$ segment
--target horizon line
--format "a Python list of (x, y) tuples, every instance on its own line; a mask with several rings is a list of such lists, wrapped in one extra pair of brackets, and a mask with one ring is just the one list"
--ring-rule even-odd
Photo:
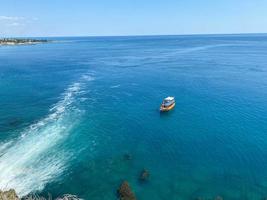
[(267, 34), (267, 32), (248, 32), (246, 33), (198, 33), (180, 34), (146, 34), (120, 35), (70, 35), (46, 36), (0, 36), (0, 40), (2, 38), (57, 38), (64, 37), (68, 38), (79, 37), (144, 37), (163, 36), (204, 36), (229, 35), (262, 35)]

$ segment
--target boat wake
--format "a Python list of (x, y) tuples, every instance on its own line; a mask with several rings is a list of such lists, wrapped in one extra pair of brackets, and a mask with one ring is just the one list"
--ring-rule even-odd
[(21, 133), (21, 136), (16, 140), (7, 142), (0, 145), (4, 147), (0, 149), (0, 189), (5, 190), (12, 188), (15, 189), (19, 196), (23, 196), (31, 192), (42, 190), (47, 183), (56, 178), (59, 177), (66, 168), (66, 164), (71, 155), (67, 151), (59, 150), (64, 141), (73, 130), (79, 119), (82, 113), (78, 106), (84, 92), (86, 92), (85, 87), (87, 82), (93, 80), (93, 77), (89, 75), (83, 75), (79, 81), (69, 86), (61, 96), (61, 99), (50, 110), (48, 115), (44, 118), (33, 124)]

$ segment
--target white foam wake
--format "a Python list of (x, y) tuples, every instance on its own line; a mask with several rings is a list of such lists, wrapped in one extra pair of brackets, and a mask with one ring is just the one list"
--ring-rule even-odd
[(9, 141), (6, 143), (9, 147), (1, 149), (0, 156), (0, 189), (7, 189), (14, 188), (20, 196), (22, 196), (34, 191), (42, 190), (46, 183), (59, 176), (64, 170), (66, 166), (66, 163), (69, 157), (68, 153), (64, 151), (57, 151), (57, 146), (60, 146), (71, 132), (81, 113), (77, 106), (77, 102), (81, 97), (81, 93), (84, 92), (83, 88), (86, 82), (94, 79), (90, 76), (86, 75), (81, 78), (81, 80), (69, 86), (62, 95), (61, 100), (50, 109), (50, 114), (29, 127), (21, 133), (21, 137), (16, 141)]

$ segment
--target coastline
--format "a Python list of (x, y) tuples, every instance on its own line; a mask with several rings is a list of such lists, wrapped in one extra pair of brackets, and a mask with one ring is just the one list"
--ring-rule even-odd
[(50, 40), (44, 39), (26, 39), (10, 38), (2, 38), (4, 39), (0, 39), (0, 46), (7, 46), (24, 45), (32, 45), (46, 43), (51, 42)]
[(10, 189), (5, 191), (0, 190), (0, 200), (25, 200), (23, 199), (32, 200), (53, 200), (51, 199), (60, 200), (82, 200), (75, 195), (67, 194), (65, 194), (59, 197), (53, 198), (51, 194), (48, 194), (48, 197), (40, 196), (37, 194), (28, 194), (27, 196), (19, 197), (14, 189)]

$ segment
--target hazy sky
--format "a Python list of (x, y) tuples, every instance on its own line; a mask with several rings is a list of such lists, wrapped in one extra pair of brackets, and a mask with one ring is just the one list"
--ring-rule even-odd
[(174, 34), (239, 33), (267, 33), (267, 0), (93, 0), (9, 0), (0, 0), (0, 36), (76, 36), (107, 35), (155, 35)]

